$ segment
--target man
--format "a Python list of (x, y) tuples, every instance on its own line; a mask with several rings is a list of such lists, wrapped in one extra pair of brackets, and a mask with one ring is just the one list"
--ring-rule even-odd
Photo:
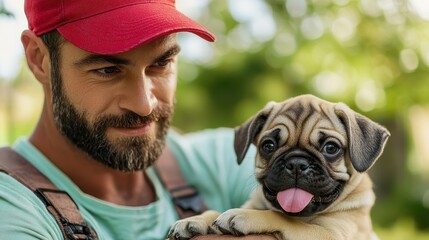
[[(24, 31), (21, 38), (29, 68), (43, 87), (44, 103), (40, 118), (34, 130), (28, 138), (21, 138), (12, 148), (53, 182), (58, 188), (67, 192), (77, 204), (84, 219), (95, 231), (99, 239), (164, 239), (170, 227), (178, 218), (169, 194), (164, 188), (153, 167), (154, 162), (161, 158), (177, 162), (188, 183), (195, 186), (202, 195), (208, 207), (220, 211), (239, 206), (246, 200), (254, 184), (252, 175), (253, 161), (243, 161), (248, 165), (237, 166), (233, 149), (233, 132), (229, 129), (209, 130), (183, 136), (168, 130), (174, 108), (177, 71), (177, 55), (180, 49), (176, 37), (177, 32), (191, 32), (209, 41), (214, 41), (214, 36), (203, 27), (175, 10), (174, 0), (64, 0), (27, 0), (24, 6), (30, 29)], [(40, 199), (31, 191), (15, 179), (0, 172), (0, 239), (64, 239), (57, 224)], [(174, 155), (169, 155), (165, 149), (169, 149)]]

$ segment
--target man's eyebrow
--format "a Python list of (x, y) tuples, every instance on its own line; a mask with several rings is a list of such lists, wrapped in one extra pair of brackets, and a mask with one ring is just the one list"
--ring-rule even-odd
[(161, 56), (156, 59), (156, 61), (162, 61), (167, 59), (176, 55), (180, 52), (181, 49), (179, 45), (175, 45), (172, 47), (161, 55)]
[[(78, 67), (87, 65), (96, 64), (101, 64), (110, 63), (116, 65), (127, 65), (132, 64), (130, 60), (119, 57), (118, 56), (108, 55), (91, 54), (87, 56), (75, 62), (74, 61), (74, 65), (79, 66)], [(157, 61), (161, 61), (167, 59), (176, 55), (180, 52), (180, 47), (179, 45), (175, 45), (165, 52), (155, 60)]]
[(116, 65), (126, 65), (131, 64), (130, 60), (115, 56), (109, 55), (103, 55), (91, 54), (75, 62), (74, 65), (79, 66), (89, 65), (94, 64), (101, 64), (110, 63)]

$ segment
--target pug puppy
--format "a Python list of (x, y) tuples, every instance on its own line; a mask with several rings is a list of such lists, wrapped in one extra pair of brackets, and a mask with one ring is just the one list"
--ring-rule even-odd
[(311, 239), (326, 240), (338, 240), (342, 239), (359, 240), (377, 239), (372, 230), (370, 211), (375, 201), (371, 180), (366, 172), (381, 155), (390, 133), (382, 126), (362, 115), (353, 111), (343, 103), (331, 103), (311, 95), (303, 95), (278, 103), (270, 102), (264, 108), (242, 125), (236, 128), (234, 146), (237, 157), (238, 165), (242, 162), (250, 145), (254, 144), (257, 148), (257, 154), (255, 160), (255, 176), (259, 184), (248, 201), (241, 208), (229, 210), (221, 214), (214, 211), (207, 211), (201, 215), (181, 220), (174, 224), (169, 234), (169, 239), (186, 239), (211, 233), (236, 235), (271, 234), (278, 239), (307, 240)]

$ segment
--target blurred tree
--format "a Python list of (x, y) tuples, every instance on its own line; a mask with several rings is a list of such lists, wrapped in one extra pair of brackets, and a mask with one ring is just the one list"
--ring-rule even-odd
[(4, 7), (4, 3), (3, 0), (0, 0), (0, 15), (2, 15), (11, 17), (14, 15)]
[[(12, 101), (11, 100), (11, 96), (8, 85), (0, 75), (0, 99), (3, 103), (4, 104), (0, 104), (0, 112), (6, 112), (4, 119), (0, 119), (1, 124), (1, 120), (6, 121), (6, 126), (8, 122), (11, 122), (11, 117), (9, 113), (11, 112)], [(5, 8), (3, 0), (0, 0), (0, 17), (4, 16), (8, 17), (12, 17), (15, 15)], [(6, 128), (8, 129), (1, 134), (8, 135), (4, 137), (9, 141), (12, 141), (14, 137), (10, 128)], [(1, 138), (3, 137), (0, 133), (0, 143), (3, 139)]]
[[(183, 79), (179, 83), (178, 95), (184, 95), (180, 99), (197, 95), (202, 101), (187, 101), (176, 118), (176, 123), (186, 130), (198, 129), (202, 127), (199, 123), (210, 126), (226, 125), (233, 126), (240, 123), (261, 107), (269, 100), (281, 100), (294, 95), (309, 92), (334, 101), (343, 101), (355, 108), (370, 115), (388, 115), (403, 114), (411, 105), (429, 102), (428, 74), (429, 54), (429, 24), (413, 11), (415, 7), (405, 0), (352, 1), (340, 0), (305, 1), (300, 0), (236, 0), (232, 1), (211, 1), (202, 20), (218, 37), (218, 42), (211, 46), (217, 54), (204, 61), (199, 68), (197, 77), (190, 81)], [(193, 64), (200, 63), (185, 60), (181, 64), (181, 69), (189, 68)], [(248, 6), (258, 6), (259, 13), (252, 12), (253, 8)], [(211, 22), (207, 19), (222, 19), (222, 22)], [(191, 125), (188, 116), (193, 118)]]

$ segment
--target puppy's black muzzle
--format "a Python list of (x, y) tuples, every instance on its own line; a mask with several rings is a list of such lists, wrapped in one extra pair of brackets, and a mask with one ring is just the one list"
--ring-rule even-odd
[(281, 210), (276, 197), (278, 192), (291, 188), (299, 188), (313, 194), (315, 197), (309, 206), (300, 213), (295, 214), (287, 213), (289, 215), (307, 216), (322, 210), (328, 206), (332, 201), (336, 199), (341, 191), (343, 183), (332, 179), (321, 161), (306, 152), (295, 150), (296, 151), (291, 151), (280, 156), (273, 162), (267, 171), (265, 177), (259, 180), (263, 183), (264, 194), (267, 200), (271, 202), (276, 207)]
[(316, 175), (325, 175), (326, 173), (321, 166), (318, 166), (317, 161), (307, 153), (294, 151), (284, 154), (277, 158), (269, 168), (264, 183), (270, 190), (274, 192), (278, 192), (289, 188), (298, 187), (302, 189), (307, 191), (312, 192), (312, 183), (311, 179)]

